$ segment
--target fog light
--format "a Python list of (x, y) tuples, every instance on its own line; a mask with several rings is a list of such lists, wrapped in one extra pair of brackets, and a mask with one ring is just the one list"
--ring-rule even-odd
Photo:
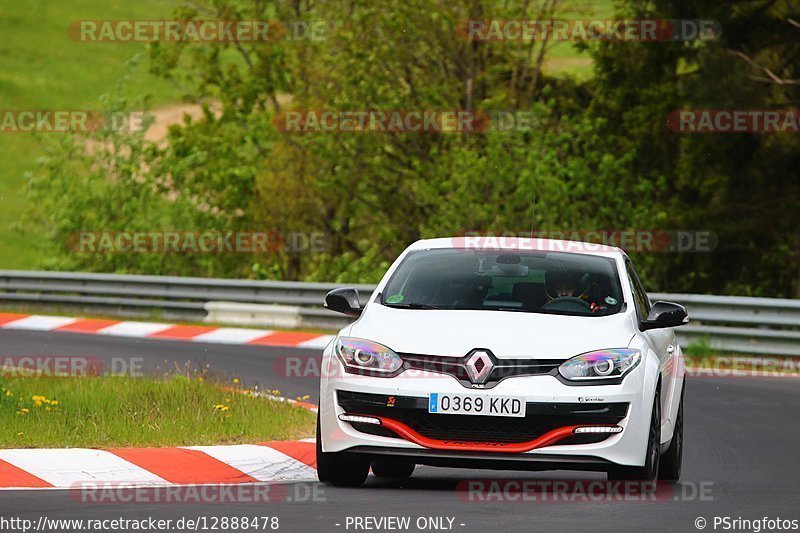
[(381, 420), (378, 418), (366, 416), (352, 415), (345, 414), (341, 414), (337, 416), (339, 420), (352, 423), (364, 423), (377, 425), (381, 425)]
[(575, 428), (573, 432), (576, 434), (596, 433), (617, 433), (622, 432), (623, 428), (619, 426), (588, 426), (584, 427), (579, 427)]

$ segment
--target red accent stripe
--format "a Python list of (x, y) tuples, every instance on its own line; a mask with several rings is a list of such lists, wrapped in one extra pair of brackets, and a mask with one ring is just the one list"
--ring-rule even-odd
[(321, 336), (320, 334), (303, 332), (283, 331), (276, 332), (251, 340), (246, 344), (283, 346), (294, 346), (298, 344)]
[(0, 487), (13, 488), (33, 488), (52, 487), (53, 485), (7, 462), (0, 460)]
[(271, 442), (261, 443), (261, 445), (270, 447), (303, 463), (313, 468), (316, 468), (316, 448), (315, 443), (296, 441), (269, 441)]
[(179, 484), (228, 483), (237, 483), (254, 482), (258, 480), (198, 450), (192, 450), (180, 448), (123, 448), (107, 450), (118, 456), (172, 483)]
[(24, 318), (28, 317), (29, 315), (10, 313), (0, 313), (0, 325), (4, 324)]
[(150, 338), (155, 338), (176, 339), (181, 340), (190, 339), (202, 334), (219, 329), (215, 327), (203, 326), (185, 326), (177, 325), (148, 336)]
[(56, 328), (55, 331), (63, 331), (79, 333), (94, 333), (105, 328), (119, 323), (119, 321), (96, 319), (80, 319), (75, 322)]
[[(523, 453), (539, 448), (556, 444), (557, 442), (573, 435), (574, 429), (578, 427), (589, 427), (585, 425), (572, 425), (552, 430), (533, 440), (520, 443), (514, 443), (488, 442), (484, 443), (463, 441), (431, 439), (420, 434), (407, 425), (392, 419), (370, 415), (356, 415), (360, 416), (368, 416), (381, 419), (382, 425), (405, 439), (427, 448), (443, 450), (454, 450), (484, 452)], [(591, 427), (608, 427), (600, 425)]]

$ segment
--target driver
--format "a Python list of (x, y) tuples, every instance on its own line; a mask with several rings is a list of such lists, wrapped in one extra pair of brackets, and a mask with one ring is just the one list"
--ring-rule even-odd
[(548, 270), (545, 274), (545, 287), (548, 299), (548, 303), (557, 298), (568, 297), (580, 298), (586, 300), (588, 296), (588, 287), (585, 281), (583, 273), (575, 270)]
[(545, 289), (547, 300), (546, 305), (560, 298), (574, 298), (582, 300), (588, 307), (592, 313), (605, 310), (607, 306), (595, 302), (589, 294), (597, 291), (589, 289), (592, 284), (588, 281), (589, 275), (580, 271), (561, 269), (555, 270), (547, 270), (545, 273)]

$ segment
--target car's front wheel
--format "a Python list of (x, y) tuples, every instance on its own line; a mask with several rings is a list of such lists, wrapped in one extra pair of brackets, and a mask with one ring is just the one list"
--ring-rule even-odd
[(645, 464), (640, 467), (624, 466), (620, 466), (613, 468), (608, 471), (608, 480), (639, 480), (651, 482), (655, 483), (659, 469), (660, 455), (661, 413), (660, 392), (657, 388), (653, 404), (648, 436), (647, 448)]
[(683, 420), (684, 402), (685, 380), (684, 381), (672, 440), (667, 451), (661, 459), (658, 478), (673, 483), (677, 482), (680, 478), (682, 462), (683, 440)]
[(344, 486), (353, 487), (362, 485), (366, 479), (369, 472), (370, 464), (367, 460), (340, 452), (338, 453), (322, 452), (322, 445), (319, 414), (318, 413), (316, 432), (316, 457), (318, 478), (320, 482), (336, 486)]

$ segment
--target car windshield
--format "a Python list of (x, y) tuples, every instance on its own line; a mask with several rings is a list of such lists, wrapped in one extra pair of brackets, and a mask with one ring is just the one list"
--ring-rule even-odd
[(606, 316), (620, 311), (623, 299), (615, 262), (609, 258), (583, 254), (556, 252), (514, 252), (459, 249), (432, 249), (411, 252), (405, 257), (381, 293), (381, 303), (386, 306), (413, 309), (437, 309), (482, 310), (558, 314), (576, 316)]

